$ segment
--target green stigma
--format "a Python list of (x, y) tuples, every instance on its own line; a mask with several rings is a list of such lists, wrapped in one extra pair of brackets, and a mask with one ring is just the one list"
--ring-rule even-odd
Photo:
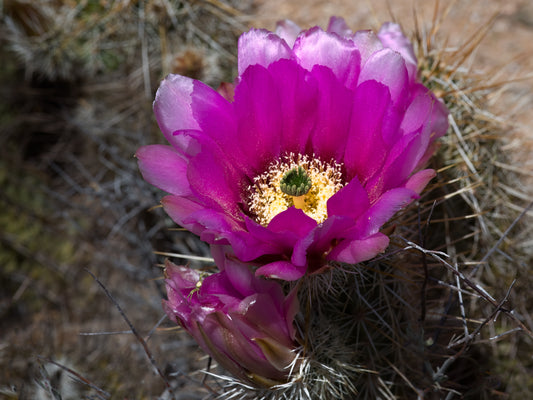
[(282, 192), (290, 196), (296, 196), (294, 197), (302, 196), (308, 193), (311, 188), (312, 184), (311, 180), (306, 171), (302, 166), (298, 166), (293, 168), (284, 174), (280, 182), (280, 188)]

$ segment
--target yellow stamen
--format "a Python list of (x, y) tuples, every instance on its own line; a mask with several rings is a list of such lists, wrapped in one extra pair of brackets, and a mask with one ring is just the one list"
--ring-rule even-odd
[[(306, 155), (293, 154), (291, 153), (272, 163), (264, 173), (254, 178), (254, 185), (249, 187), (250, 194), (248, 204), (250, 212), (254, 214), (257, 222), (264, 226), (268, 225), (275, 216), (293, 206), (303, 211), (319, 223), (323, 222), (327, 217), (327, 200), (343, 187), (341, 165), (333, 161), (328, 163), (324, 162), (317, 158), (311, 158)], [(312, 184), (308, 192), (300, 196), (292, 196), (280, 189), (280, 184), (283, 178), (289, 171), (303, 167)]]

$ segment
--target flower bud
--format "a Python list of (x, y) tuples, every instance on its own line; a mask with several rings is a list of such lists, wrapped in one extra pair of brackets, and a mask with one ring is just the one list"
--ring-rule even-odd
[(164, 309), (171, 320), (182, 325), (208, 354), (237, 378), (260, 387), (267, 387), (286, 382), (290, 374), (291, 366), (295, 361), (297, 344), (295, 340), (294, 317), (299, 308), (297, 297), (294, 292), (286, 296), (277, 282), (255, 277), (251, 270), (244, 264), (226, 260), (223, 271), (206, 276), (200, 272), (183, 266), (179, 266), (167, 261), (165, 271), (168, 300), (163, 302)]

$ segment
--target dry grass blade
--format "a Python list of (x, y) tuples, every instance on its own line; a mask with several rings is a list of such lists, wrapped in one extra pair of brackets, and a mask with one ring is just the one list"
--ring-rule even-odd
[(478, 270), (479, 266), (488, 261), (492, 254), (496, 251), (503, 241), (509, 234), (510, 232), (519, 222), (533, 207), (533, 202), (531, 202), (521, 213), (511, 224), (495, 243), (488, 251), (481, 260), (479, 265), (474, 268), (470, 275), (470, 276), (474, 276)]
[[(97, 396), (101, 399), (108, 399), (112, 396), (109, 393), (95, 385), (88, 379), (79, 373), (68, 367), (62, 364), (47, 357), (37, 356), (37, 358), (48, 363), (55, 365), (65, 371), (77, 380), (90, 387), (98, 392)], [(51, 396), (54, 397), (56, 396)]]
[(164, 382), (167, 388), (171, 395), (171, 399), (175, 400), (175, 396), (172, 388), (166, 376), (162, 372), (156, 362), (147, 344), (145, 339), (138, 333), (136, 329), (127, 316), (120, 305), (103, 284), (91, 271), (87, 270), (85, 271), (90, 274), (95, 281), (101, 288), (117, 309), (124, 320), (129, 326), (131, 331), (141, 345), (152, 366)]

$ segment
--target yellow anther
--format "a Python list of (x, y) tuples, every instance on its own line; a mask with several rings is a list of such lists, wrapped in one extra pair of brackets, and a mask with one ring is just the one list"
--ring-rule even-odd
[(264, 173), (254, 178), (254, 185), (248, 188), (251, 193), (248, 203), (250, 211), (256, 216), (256, 221), (265, 226), (278, 214), (293, 206), (300, 209), (319, 223), (324, 221), (327, 217), (327, 200), (343, 187), (341, 165), (334, 162), (326, 163), (315, 157), (311, 158), (307, 155), (289, 154), (280, 160), (273, 162)]

